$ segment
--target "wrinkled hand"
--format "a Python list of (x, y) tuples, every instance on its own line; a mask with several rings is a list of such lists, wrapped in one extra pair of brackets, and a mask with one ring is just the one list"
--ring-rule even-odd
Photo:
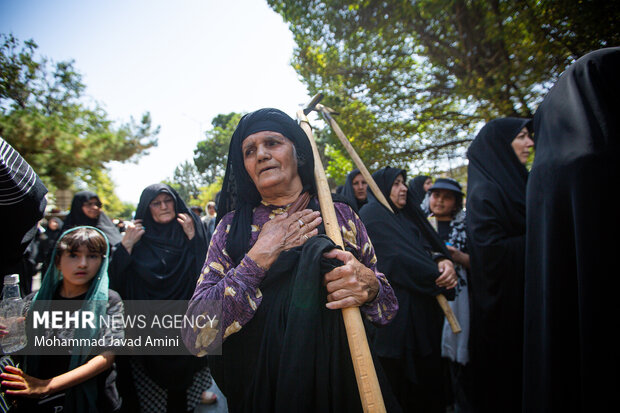
[(325, 275), (323, 282), (326, 287), (328, 294), (326, 307), (330, 309), (336, 309), (352, 307), (358, 307), (375, 299), (379, 289), (379, 283), (374, 272), (361, 263), (349, 252), (336, 249), (334, 249), (329, 252), (322, 255), (326, 258), (336, 258), (344, 262), (344, 265), (336, 268)]
[(193, 239), (195, 235), (195, 229), (194, 222), (190, 215), (183, 213), (179, 213), (177, 216), (177, 220), (182, 227), (184, 232), (189, 240)]
[(2, 385), (8, 389), (4, 392), (10, 395), (23, 396), (33, 398), (41, 398), (45, 396), (49, 393), (49, 387), (50, 379), (42, 380), (28, 375), (19, 368), (7, 365), (5, 368), (5, 373), (0, 374), (0, 378), (2, 379)]
[(451, 289), (456, 286), (458, 281), (458, 277), (455, 270), (452, 262), (448, 259), (443, 259), (438, 262), (438, 268), (440, 275), (436, 280), (436, 285), (447, 289)]
[(289, 249), (302, 245), (310, 238), (318, 234), (317, 226), (323, 221), (319, 212), (307, 209), (293, 213), (290, 216), (286, 213), (282, 214), (264, 224), (256, 242), (247, 255), (257, 264), (264, 269), (269, 269), (278, 257), (280, 253)]
[(132, 249), (145, 233), (145, 229), (142, 224), (142, 220), (139, 219), (128, 223), (126, 229), (125, 234), (120, 242), (130, 255), (132, 250)]

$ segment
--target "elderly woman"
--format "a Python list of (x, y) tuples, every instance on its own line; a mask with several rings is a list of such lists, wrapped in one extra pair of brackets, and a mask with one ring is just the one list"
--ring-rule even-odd
[(482, 128), (468, 150), (469, 164), (468, 168), (467, 229), (472, 281), (472, 315), (471, 330), (474, 391), (474, 403), (476, 411), (487, 412), (500, 410), (509, 411), (521, 411), (521, 379), (523, 339), (523, 303), (525, 252), (525, 194), (528, 172), (525, 166), (533, 144), (529, 131), (530, 119), (504, 118), (491, 121)]
[(415, 411), (432, 412), (443, 411), (445, 405), (442, 395), (442, 384), (441, 340), (444, 317), (435, 297), (442, 293), (452, 297), (457, 277), (448, 253), (406, 186), (406, 171), (386, 166), (372, 175), (394, 212), (390, 211), (377, 200), (373, 193), (369, 195), (369, 203), (362, 208), (360, 215), (376, 248), (379, 269), (393, 286), (399, 302), (400, 310), (391, 324), (377, 331), (374, 340), (375, 348), (395, 394), (404, 411)]
[[(109, 272), (111, 286), (118, 291), (124, 300), (189, 300), (207, 252), (206, 237), (200, 219), (191, 212), (175, 190), (165, 184), (154, 184), (144, 189), (139, 200), (134, 221), (129, 224), (120, 245), (113, 254)], [(129, 370), (136, 388), (138, 400), (143, 411), (186, 411), (186, 395), (189, 388), (189, 406), (195, 406), (201, 394), (208, 386), (211, 379), (205, 362), (199, 363), (191, 356), (163, 356), (154, 358), (150, 357), (131, 357), (130, 368), (123, 364), (125, 398), (133, 395), (127, 388)]]
[[(203, 314), (210, 300), (221, 300), (223, 309), (217, 328), (223, 339), (222, 356), (209, 357), (215, 379), (227, 397), (230, 411), (268, 411), (272, 412), (307, 411), (360, 411), (361, 407), (340, 312), (335, 310), (358, 305), (366, 319), (375, 324), (387, 324), (394, 316), (398, 307), (393, 291), (384, 276), (376, 270), (374, 251), (363, 225), (347, 203), (335, 203), (337, 217), (348, 252), (334, 249), (334, 244), (322, 235), (321, 217), (318, 208), (312, 151), (306, 135), (293, 119), (277, 109), (262, 109), (242, 117), (231, 139), (226, 176), (218, 205), (218, 215), (221, 219), (213, 236), (207, 259), (188, 310), (188, 315)], [(196, 331), (190, 328), (183, 330), (186, 346), (202, 357), (215, 346), (210, 325)]]
[(367, 203), (367, 192), (368, 184), (359, 169), (355, 169), (347, 175), (346, 181), (342, 189), (341, 194), (346, 197), (349, 204), (355, 207), (355, 211), (358, 212), (361, 208), (361, 207)]
[(104, 232), (108, 239), (112, 248), (122, 239), (120, 233), (112, 221), (103, 211), (103, 205), (98, 195), (91, 191), (82, 191), (75, 194), (71, 204), (70, 212), (64, 220), (63, 230), (65, 231), (77, 226), (92, 226), (97, 228)]

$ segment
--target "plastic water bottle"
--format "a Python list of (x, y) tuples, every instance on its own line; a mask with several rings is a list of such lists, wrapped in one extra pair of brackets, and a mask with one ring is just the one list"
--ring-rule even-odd
[(2, 300), (0, 303), (0, 325), (4, 326), (8, 333), (0, 338), (0, 344), (4, 353), (7, 354), (13, 353), (25, 347), (27, 342), (23, 312), (24, 304), (20, 293), (19, 282), (19, 274), (13, 274), (4, 276), (4, 284), (2, 296)]

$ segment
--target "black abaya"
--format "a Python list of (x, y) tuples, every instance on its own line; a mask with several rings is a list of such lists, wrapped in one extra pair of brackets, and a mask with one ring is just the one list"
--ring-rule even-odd
[(620, 176), (619, 158), (620, 126), (620, 48), (616, 47), (593, 52), (581, 58), (566, 71), (546, 97), (535, 115), (536, 156), (527, 188), (527, 251), (526, 260), (523, 412), (581, 412), (612, 411), (617, 408), (617, 368), (620, 364), (620, 358), (613, 346), (613, 332), (620, 308), (613, 295), (620, 289), (617, 273), (617, 232), (615, 223), (616, 203), (611, 194), (616, 192)]
[[(449, 256), (441, 241), (409, 193), (405, 207), (400, 211), (389, 201), (394, 212), (390, 212), (369, 191), (369, 201), (360, 212), (360, 217), (365, 225), (376, 252), (378, 269), (385, 274), (399, 301), (399, 311), (391, 323), (376, 331), (373, 342), (373, 347), (380, 358), (404, 411), (419, 409), (430, 412), (443, 410), (441, 358), (441, 339), (444, 317), (435, 297), (441, 293), (453, 299), (454, 291), (438, 287), (434, 282), (439, 276), (438, 266), (433, 259), (432, 252), (440, 253), (444, 257)], [(374, 173), (373, 178), (388, 201), (393, 182), (399, 175), (407, 176), (404, 170), (387, 167)]]
[[(122, 244), (113, 252), (109, 268), (110, 286), (120, 293), (124, 300), (190, 300), (207, 253), (206, 233), (199, 218), (191, 212), (175, 190), (165, 184), (153, 184), (143, 190), (134, 218), (142, 220), (145, 232), (129, 254)], [(167, 389), (168, 412), (178, 410), (180, 405), (185, 405), (186, 390), (191, 386), (194, 373), (205, 367), (206, 359), (199, 360), (189, 356), (145, 356), (135, 360), (143, 365), (147, 375), (161, 387)], [(176, 218), (165, 224), (155, 222), (148, 207), (151, 201), (161, 193), (165, 193), (173, 197), (176, 214), (183, 213), (189, 215), (194, 223), (195, 235), (190, 241)], [(124, 357), (120, 362), (120, 382), (128, 381), (127, 361)], [(125, 393), (125, 397), (131, 397), (132, 393)]]
[(527, 127), (530, 121), (526, 119), (504, 118), (491, 121), (482, 128), (468, 150), (467, 232), (471, 263), (472, 314), (471, 321), (472, 367), (474, 378), (474, 401), (476, 412), (520, 411), (523, 326), (523, 288), (525, 253), (525, 191), (528, 173), (517, 157), (511, 143), (523, 127)]

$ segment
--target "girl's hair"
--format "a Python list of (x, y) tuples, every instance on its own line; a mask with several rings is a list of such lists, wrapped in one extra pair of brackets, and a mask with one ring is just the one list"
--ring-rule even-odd
[(60, 258), (65, 251), (74, 252), (78, 250), (80, 246), (85, 245), (90, 252), (99, 254), (104, 258), (107, 251), (107, 244), (106, 240), (102, 234), (96, 230), (91, 228), (80, 228), (66, 234), (66, 235), (59, 240), (56, 246), (56, 252), (55, 263), (58, 265)]

